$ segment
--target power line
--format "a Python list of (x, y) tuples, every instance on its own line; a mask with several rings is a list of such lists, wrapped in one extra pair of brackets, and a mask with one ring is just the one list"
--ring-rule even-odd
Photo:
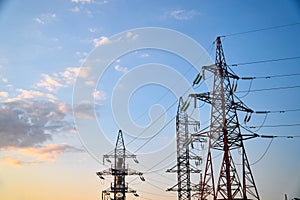
[(157, 133), (152, 136), (138, 148), (133, 152), (135, 153), (141, 149), (153, 139), (158, 135), (160, 134), (162, 130), (168, 126), (175, 118), (174, 116), (173, 118), (170, 118), (172, 119), (168, 121)]
[(147, 177), (147, 180), (149, 180), (157, 182), (162, 184), (169, 185), (169, 183), (157, 180), (158, 179), (153, 179), (149, 177)]
[(297, 86), (291, 86), (277, 87), (269, 88), (257, 89), (249, 90), (237, 91), (236, 93), (252, 92), (259, 92), (263, 91), (278, 90), (290, 89), (299, 88), (300, 86), (300, 85), (295, 85)]
[[(269, 150), (274, 138), (271, 138), (271, 139), (267, 147), (261, 156), (254, 162), (250, 164), (252, 166), (260, 162), (265, 156)], [(238, 165), (243, 165), (240, 163), (235, 163)]]
[[(169, 90), (166, 91), (156, 102), (156, 104), (166, 97), (170, 92), (170, 89), (171, 89), (175, 87), (179, 82), (180, 84), (180, 80), (184, 78), (181, 76), (179, 80), (178, 80), (172, 85)], [(136, 118), (133, 120), (136, 121), (138, 120), (147, 113), (147, 110), (146, 110)], [(185, 75), (191, 70), (193, 66), (191, 65), (183, 75)]]
[(254, 162), (249, 165), (254, 165), (260, 162), (265, 156), (269, 150), (274, 138), (272, 138), (267, 147), (263, 154), (259, 157), (261, 158), (259, 158)]
[[(153, 193), (148, 191), (140, 190), (139, 191), (141, 192), (153, 195), (158, 196), (173, 197), (170, 195), (165, 195)], [(169, 192), (169, 194), (170, 194), (170, 193)]]
[[(156, 173), (157, 170), (150, 171), (152, 170), (152, 169), (159, 165), (174, 154), (175, 153), (174, 151), (172, 152), (165, 157), (150, 168), (148, 170), (142, 173), (145, 174), (152, 173), (152, 172)], [(161, 174), (157, 173), (159, 175), (165, 178), (169, 179), (169, 177), (167, 177)], [(131, 182), (135, 180), (136, 179), (138, 178), (136, 176)]]
[[(141, 139), (140, 136), (142, 136), (148, 129), (151, 125), (147, 128), (146, 128), (142, 131), (130, 141), (126, 144), (127, 146), (133, 142), (137, 139)], [(166, 110), (166, 112), (170, 110), (178, 101), (178, 100), (174, 101)], [(161, 114), (153, 123), (153, 124), (157, 122), (158, 120), (164, 116), (164, 114)], [(172, 121), (174, 119), (173, 117)], [(161, 129), (162, 130), (164, 127)]]
[(229, 34), (220, 36), (221, 37), (226, 37), (240, 35), (252, 33), (257, 32), (265, 31), (270, 30), (283, 28), (288, 27), (295, 26), (300, 24), (300, 22), (295, 22), (297, 23), (294, 23), (282, 25), (275, 26), (269, 27), (258, 29), (257, 29), (246, 31), (234, 33)]
[(292, 112), (296, 112), (300, 111), (300, 109), (288, 109), (286, 110), (281, 110), (267, 111), (256, 111), (253, 113), (258, 114), (262, 114), (277, 113), (281, 113)]
[(229, 66), (237, 66), (246, 65), (255, 64), (262, 63), (275, 62), (289, 60), (300, 59), (300, 56), (296, 56), (294, 57), (279, 58), (277, 59), (271, 59), (256, 61), (248, 62), (236, 63), (228, 65)]
[(240, 124), (240, 127), (249, 132), (253, 134), (249, 135), (242, 135), (245, 136), (253, 136), (250, 138), (256, 138), (258, 137), (267, 139), (278, 138), (286, 138), (291, 139), (296, 138), (300, 138), (300, 135), (262, 135), (258, 134), (248, 128), (252, 128), (250, 127), (246, 127)]
[[(158, 135), (159, 135), (161, 131), (169, 125), (176, 117), (176, 116), (172, 118), (170, 119), (172, 120), (170, 120), (155, 134), (148, 139), (147, 140), (146, 142), (142, 144), (139, 148), (136, 149), (134, 153), (135, 153), (141, 149), (154, 138)], [(138, 136), (134, 137), (135, 138), (131, 140), (127, 145), (131, 143), (137, 139), (142, 135), (143, 135), (148, 128), (147, 128), (143, 130)], [(172, 105), (168, 107), (167, 111), (175, 105), (178, 101), (177, 99), (173, 104), (170, 104)], [(188, 88), (181, 96), (183, 96), (194, 86), (192, 86)], [(163, 114), (159, 116), (153, 123), (154, 123), (160, 119), (163, 115)], [(203, 80), (200, 84), (204, 83), (204, 82)]]
[[(269, 128), (284, 127), (285, 127), (300, 126), (300, 124), (298, 123), (294, 124), (285, 124), (271, 125), (264, 125), (259, 127), (262, 127)], [(257, 126), (249, 126), (248, 128), (252, 129), (257, 128)]]
[[(169, 90), (163, 94), (156, 102), (157, 103), (159, 102), (164, 98), (170, 93), (170, 90)], [(146, 110), (136, 118), (135, 119), (134, 121), (137, 121), (138, 120), (147, 113), (147, 110)], [(183, 74), (183, 75), (187, 75), (188, 72), (192, 69), (193, 65), (191, 65)], [(171, 89), (175, 87), (180, 81), (180, 80), (184, 78), (181, 77), (180, 79), (173, 84), (173, 86), (171, 86)], [(212, 43), (209, 48), (211, 52), (212, 49), (213, 51), (213, 43)], [(201, 57), (199, 57), (195, 63), (199, 64), (198, 63), (201, 59)], [(208, 58), (207, 60), (207, 57), (205, 62), (207, 62)], [(200, 83), (198, 87), (201, 85)], [(128, 142), (127, 146), (129, 144)], [(131, 144), (131, 141), (130, 142)]]
[[(139, 138), (140, 140), (140, 136), (142, 136), (151, 126), (151, 125), (147, 128), (146, 128), (142, 131), (130, 141), (126, 144), (127, 146), (133, 142), (137, 139)], [(136, 151), (140, 150), (142, 147), (150, 141), (161, 132), (166, 126), (163, 126), (156, 134), (148, 139), (149, 141), (148, 141), (137, 149)], [(174, 101), (166, 110), (166, 112), (170, 110), (178, 101), (178, 99)], [(153, 124), (157, 122), (158, 120), (164, 116), (164, 114), (162, 114), (155, 120), (154, 120)], [(183, 96), (191, 89), (192, 89), (193, 86), (189, 87), (181, 96)], [(167, 124), (169, 124), (175, 117), (171, 119)], [(202, 81), (201, 84), (203, 83)]]
[[(160, 161), (150, 168), (145, 172), (142, 174), (150, 174), (154, 173), (166, 179), (171, 180), (170, 178), (160, 173), (157, 173), (160, 171), (167, 168), (171, 165), (173, 165), (173, 162), (172, 162), (169, 164), (163, 167), (158, 169), (152, 170), (154, 168), (160, 164), (164, 161), (166, 160), (173, 155), (175, 155), (173, 154), (177, 152), (176, 151), (174, 152), (174, 151), (172, 152)], [(144, 167), (146, 167), (145, 165)]]
[(265, 76), (249, 77), (240, 77), (241, 80), (248, 80), (261, 79), (265, 79), (276, 78), (287, 77), (296, 76), (300, 76), (300, 73), (295, 73), (293, 74), (285, 74), (275, 75)]

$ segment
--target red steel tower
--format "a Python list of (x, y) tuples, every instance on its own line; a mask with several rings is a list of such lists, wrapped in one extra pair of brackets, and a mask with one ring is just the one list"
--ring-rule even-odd
[[(213, 74), (213, 84), (211, 92), (199, 94), (191, 94), (190, 96), (207, 103), (211, 104), (211, 109), (210, 128), (208, 132), (200, 133), (194, 136), (209, 138), (209, 144), (205, 169), (203, 174), (204, 176), (201, 187), (200, 198), (202, 200), (208, 199), (219, 200), (234, 200), (241, 199), (245, 200), (252, 199), (260, 200), (258, 193), (250, 167), (243, 142), (244, 140), (249, 138), (242, 137), (237, 111), (242, 111), (250, 114), (254, 112), (249, 108), (239, 99), (234, 94), (236, 87), (233, 83), (237, 81), (240, 78), (230, 70), (226, 63), (220, 36), (216, 38), (216, 59), (214, 65), (203, 67), (204, 73), (209, 73)], [(223, 155), (220, 172), (217, 180), (214, 179), (214, 169), (212, 151), (220, 151)], [(240, 152), (241, 168), (237, 169), (232, 152), (237, 149)]]

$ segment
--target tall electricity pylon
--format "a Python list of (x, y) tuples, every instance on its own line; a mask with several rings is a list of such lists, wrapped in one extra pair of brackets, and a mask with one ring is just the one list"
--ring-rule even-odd
[[(136, 163), (138, 163), (138, 160), (136, 159), (136, 155), (132, 154), (126, 150), (125, 146), (124, 141), (123, 135), (121, 130), (119, 130), (119, 131), (116, 144), (114, 151), (111, 152), (103, 156), (103, 162), (104, 164), (105, 160), (110, 163), (111, 163), (110, 158), (114, 159), (114, 162), (110, 168), (106, 170), (99, 172), (95, 173), (99, 176), (100, 179), (104, 179), (103, 175), (110, 175), (114, 176), (114, 181), (108, 189), (102, 191), (102, 200), (125, 200), (126, 198), (126, 193), (132, 193), (136, 196), (139, 196), (135, 190), (129, 188), (128, 185), (125, 180), (125, 177), (129, 175), (138, 175), (142, 181), (146, 181), (145, 180), (142, 173), (128, 168), (125, 163), (125, 159), (128, 158), (133, 158)], [(111, 198), (111, 195), (113, 195), (113, 198)]]
[(173, 172), (177, 173), (177, 184), (172, 187), (167, 189), (167, 191), (178, 191), (178, 200), (191, 200), (193, 192), (199, 192), (199, 185), (191, 183), (191, 173), (200, 173), (200, 170), (190, 164), (190, 160), (194, 160), (198, 163), (200, 163), (202, 159), (201, 157), (194, 154), (190, 151), (190, 147), (192, 143), (191, 139), (191, 135), (197, 131), (199, 127), (199, 121), (189, 120), (188, 114), (185, 111), (185, 107), (188, 107), (183, 102), (182, 98), (180, 96), (179, 102), (178, 109), (176, 117), (176, 131), (177, 153), (177, 164), (172, 168), (167, 170), (167, 172)]
[[(250, 117), (253, 111), (234, 95), (236, 87), (233, 83), (237, 81), (240, 78), (232, 72), (228, 70), (221, 42), (221, 38), (217, 36), (216, 43), (216, 56), (215, 65), (207, 66), (203, 67), (204, 73), (209, 72), (213, 74), (213, 86), (211, 92), (199, 94), (191, 94), (190, 96), (207, 103), (211, 104), (210, 131), (197, 134), (197, 136), (207, 136), (209, 139), (209, 144), (205, 169), (204, 176), (201, 187), (200, 198), (202, 200), (208, 199), (219, 200), (237, 200), (260, 199), (258, 193), (250, 167), (243, 142), (243, 140), (250, 138), (242, 137), (237, 111), (242, 111), (247, 113), (246, 121), (250, 121)], [(217, 186), (215, 185), (214, 174), (214, 170), (212, 151), (221, 151), (223, 155), (220, 172), (218, 178)], [(232, 154), (233, 150), (239, 150), (242, 164), (240, 170), (237, 169)], [(239, 179), (241, 176), (242, 180)]]

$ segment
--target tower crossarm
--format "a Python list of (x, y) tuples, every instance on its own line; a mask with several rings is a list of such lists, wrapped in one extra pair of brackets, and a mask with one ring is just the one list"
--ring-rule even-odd
[(191, 97), (195, 99), (195, 103), (196, 105), (196, 100), (199, 100), (204, 102), (207, 103), (211, 104), (212, 102), (212, 100), (210, 92), (205, 92), (207, 93), (192, 94), (188, 95)]
[[(249, 113), (253, 113), (254, 111), (243, 103), (242, 101), (235, 96), (235, 99), (239, 100), (237, 101), (232, 101), (231, 104), (230, 110), (236, 110), (245, 112)], [(188, 95), (196, 100), (194, 101), (199, 100), (206, 103), (211, 104), (212, 104), (212, 96), (210, 92), (205, 92), (207, 93), (192, 94)], [(196, 102), (195, 103), (196, 105)]]
[(98, 172), (96, 172), (96, 175), (100, 177), (98, 178), (104, 179), (103, 175), (104, 176), (113, 174), (112, 173), (112, 169), (110, 168), (108, 169), (106, 169), (102, 171)]

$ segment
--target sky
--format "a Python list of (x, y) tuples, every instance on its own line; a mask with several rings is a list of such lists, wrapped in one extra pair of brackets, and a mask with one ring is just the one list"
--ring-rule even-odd
[[(249, 107), (255, 111), (273, 111), (268, 114), (253, 114), (250, 122), (244, 123), (245, 113), (238, 113), (241, 126), (261, 135), (281, 136), (274, 138), (255, 138), (244, 142), (258, 191), (261, 199), (283, 199), (286, 193), (290, 199), (300, 197), (300, 140), (299, 125), (300, 73), (299, 64), (300, 4), (297, 0), (259, 1), (175, 1), (101, 0), (47, 0), (41, 1), (1, 0), (0, 5), (0, 128), (0, 199), (13, 200), (21, 199), (30, 200), (101, 199), (101, 191), (109, 188), (112, 177), (100, 181), (95, 172), (107, 169), (110, 163), (102, 163), (102, 156), (113, 150), (118, 131), (122, 128), (127, 149), (138, 156), (139, 165), (128, 158), (128, 166), (144, 173), (145, 182), (140, 181), (138, 177), (128, 177), (127, 181), (130, 187), (137, 190), (140, 199), (177, 199), (177, 193), (165, 191), (176, 184), (176, 174), (164, 172), (176, 165), (175, 118), (179, 96), (186, 100), (189, 93), (201, 93), (209, 91), (210, 85), (208, 80), (196, 88), (190, 88), (202, 66), (213, 64), (215, 59), (215, 38), (221, 36), (226, 61), (232, 70), (240, 77), (256, 77), (252, 81), (239, 79), (235, 94)], [(197, 102), (195, 108), (192, 101), (188, 111), (194, 120), (200, 121), (200, 130), (209, 125), (210, 106)], [(194, 152), (205, 157), (207, 149), (196, 143)], [(199, 182), (199, 175), (192, 175), (192, 182)], [(218, 152), (214, 152), (216, 157), (215, 162), (218, 171)], [(129, 193), (126, 199), (138, 199)], [(256, 62), (265, 60), (278, 60), (273, 62)], [(238, 158), (235, 165), (240, 166)], [(242, 133), (249, 133), (245, 128)], [(203, 169), (203, 163), (198, 167)]]

